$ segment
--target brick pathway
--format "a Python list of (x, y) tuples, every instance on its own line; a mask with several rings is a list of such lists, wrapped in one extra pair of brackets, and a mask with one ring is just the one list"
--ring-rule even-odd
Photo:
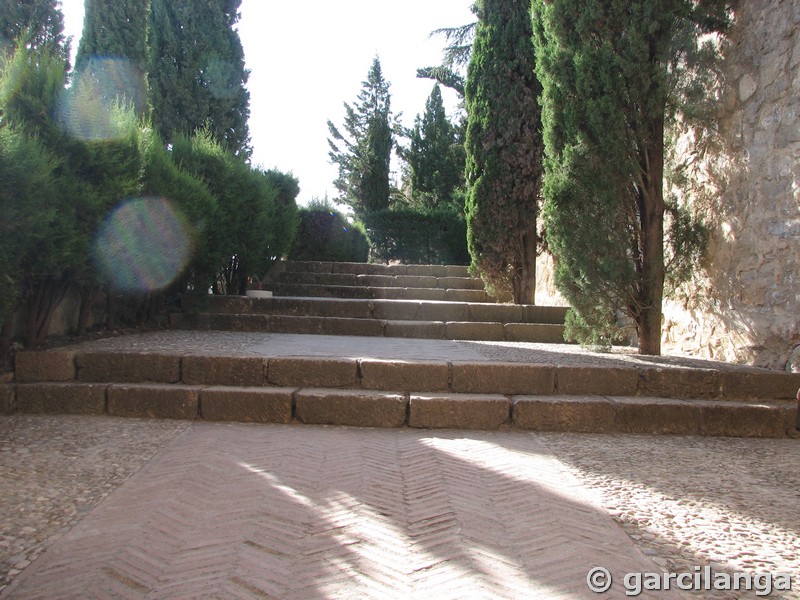
[[(625, 598), (621, 583), (624, 573), (659, 570), (534, 434), (518, 432), (473, 433), (196, 423), (174, 438), (160, 454), (112, 494), (17, 577), (0, 598), (270, 598), (293, 599), (336, 598), (591, 598), (585, 579), (592, 566), (608, 567), (618, 583), (608, 598)], [(681, 597), (662, 592), (648, 597)]]

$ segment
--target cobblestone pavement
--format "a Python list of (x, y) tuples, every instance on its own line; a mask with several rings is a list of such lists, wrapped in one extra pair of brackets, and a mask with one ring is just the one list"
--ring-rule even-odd
[[(798, 600), (800, 591), (800, 442), (792, 440), (535, 433), (349, 429), (300, 426), (254, 426), (91, 417), (15, 415), (0, 417), (0, 574), (3, 584), (35, 574), (50, 555), (62, 556), (79, 540), (90, 531), (130, 496), (146, 504), (148, 474), (164, 472), (176, 458), (189, 463), (179, 476), (172, 475), (173, 491), (186, 497), (210, 493), (208, 482), (230, 475), (221, 468), (194, 481), (191, 474), (205, 465), (201, 453), (238, 457), (258, 478), (240, 476), (243, 499), (264, 498), (262, 488), (248, 488), (260, 479), (269, 483), (270, 493), (296, 507), (317, 507), (331, 523), (326, 535), (351, 536), (336, 549), (362, 575), (380, 561), (380, 549), (399, 534), (390, 525), (395, 506), (370, 505), (370, 500), (400, 484), (406, 501), (413, 481), (425, 501), (414, 510), (426, 511), (453, 490), (482, 506), (492, 527), (508, 538), (469, 550), (429, 543), (429, 552), (441, 552), (438, 565), (461, 569), (460, 583), (479, 582), (465, 597), (520, 597), (531, 572), (525, 561), (538, 552), (540, 539), (531, 535), (521, 537), (516, 525), (538, 523), (524, 517), (540, 507), (535, 495), (558, 500), (559, 510), (541, 517), (569, 525), (569, 519), (584, 520), (604, 535), (602, 544), (568, 528), (562, 533), (568, 540), (547, 550), (555, 556), (578, 538), (598, 545), (592, 561), (601, 566), (678, 571), (709, 565), (717, 572), (750, 571), (792, 573), (794, 591), (774, 593), (771, 597)], [(552, 592), (537, 597), (588, 598), (585, 583), (545, 581)], [(278, 522), (275, 532), (298, 552), (286, 564), (303, 563), (335, 551), (325, 545), (323, 554), (306, 554), (288, 528), (282, 531)], [(440, 471), (415, 481), (417, 460), (433, 455)], [(451, 529), (463, 541), (475, 540), (478, 525), (466, 521)], [(751, 598), (755, 593), (692, 592), (690, 598)], [(309, 597), (362, 597), (357, 593), (328, 593), (319, 581)], [(334, 573), (328, 584), (347, 590), (347, 570)], [(387, 463), (389, 450), (406, 448), (402, 464)], [(255, 584), (239, 579), (242, 597), (255, 596)], [(371, 477), (356, 477), (350, 465), (367, 463)], [(361, 520), (381, 525), (370, 542)], [(239, 487), (226, 487), (209, 500), (228, 497)], [(408, 534), (424, 515), (419, 514), (404, 523)], [(268, 545), (248, 537), (247, 548), (257, 550)], [(299, 451), (308, 454), (302, 461), (283, 459)], [(304, 526), (311, 527), (321, 516), (309, 513)], [(329, 472), (340, 484), (323, 483), (321, 477)], [(217, 565), (220, 549), (204, 558)], [(282, 558), (270, 553), (258, 553), (261, 560)], [(269, 459), (262, 453), (272, 447), (277, 458)], [(618, 587), (608, 597), (626, 597)], [(182, 525), (196, 532), (197, 520)], [(54, 549), (31, 564), (48, 546)], [(334, 509), (348, 509), (337, 520)], [(358, 559), (351, 556), (357, 547), (363, 549)], [(450, 512), (460, 500), (450, 500)], [(23, 591), (10, 598), (27, 598)], [(358, 445), (359, 454), (346, 449)], [(453, 590), (437, 596), (452, 597)]]
[(730, 370), (743, 368), (728, 363), (682, 356), (642, 356), (635, 353), (635, 348), (615, 347), (611, 352), (603, 353), (593, 352), (576, 345), (515, 342), (493, 342), (320, 335), (264, 333), (256, 332), (193, 331), (170, 330), (107, 338), (83, 342), (63, 347), (67, 349), (102, 351), (152, 352), (156, 353), (231, 356), (261, 356), (268, 357), (291, 356), (394, 359), (401, 360), (427, 360), (520, 362), (536, 364), (579, 365), (609, 367), (632, 366), (664, 366), (668, 365)]

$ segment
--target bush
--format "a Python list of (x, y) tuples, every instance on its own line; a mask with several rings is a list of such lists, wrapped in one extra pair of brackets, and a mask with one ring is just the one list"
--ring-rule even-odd
[(425, 210), (409, 208), (387, 209), (373, 212), (365, 215), (364, 224), (370, 244), (373, 259), (383, 262), (396, 261), (413, 264), (450, 264), (467, 265), (470, 261), (466, 239), (466, 226), (464, 215), (455, 207), (447, 205)]
[(288, 258), (294, 260), (348, 262), (366, 262), (369, 251), (369, 245), (365, 234), (357, 227), (349, 223), (343, 215), (326, 202), (312, 201), (311, 205), (299, 208), (299, 223), (294, 243), (288, 254)]

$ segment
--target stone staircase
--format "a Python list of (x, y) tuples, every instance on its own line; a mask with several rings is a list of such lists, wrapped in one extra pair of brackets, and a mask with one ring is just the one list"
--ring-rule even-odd
[(255, 299), (238, 296), (211, 296), (200, 312), (189, 312), (173, 315), (172, 326), (184, 329), (397, 337), (435, 339), (562, 343), (566, 307), (498, 304), (484, 291), (482, 280), (468, 276), (467, 267), (432, 265), (382, 265), (357, 263), (305, 262), (279, 262), (270, 274), (267, 285), (275, 297)]
[(778, 437), (797, 437), (795, 392), (800, 386), (800, 375), (676, 357), (639, 357), (629, 353), (595, 354), (560, 342), (564, 308), (502, 305), (491, 301), (462, 267), (386, 266), (325, 263), (284, 263), (272, 275), (270, 286), (277, 295), (270, 299), (211, 298), (206, 312), (176, 316), (173, 330), (92, 341), (45, 351), (17, 353), (14, 379), (0, 384), (0, 412), (90, 414), (132, 417), (357, 426), (552, 431)]

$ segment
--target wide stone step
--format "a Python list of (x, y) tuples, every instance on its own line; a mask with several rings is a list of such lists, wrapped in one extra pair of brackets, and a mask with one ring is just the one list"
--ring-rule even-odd
[(250, 314), (207, 313), (189, 314), (171, 314), (171, 324), (173, 328), (203, 331), (234, 331), (356, 336), (459, 340), (505, 341), (541, 343), (564, 343), (564, 326), (555, 324), (483, 322), (470, 321), (402, 320), (363, 318)]
[(753, 369), (709, 369), (639, 365), (627, 367), (604, 367), (454, 360), (399, 360), (368, 358), (212, 355), (63, 349), (16, 354), (15, 382), (0, 386), (1, 412), (91, 414), (135, 417), (348, 425), (356, 426), (491, 429), (510, 426), (526, 430), (782, 437), (796, 435), (797, 403), (792, 399), (800, 381), (800, 375)]
[(392, 276), (405, 275), (427, 277), (457, 277), (466, 278), (470, 277), (468, 266), (452, 265), (419, 265), (413, 264), (409, 265), (397, 264), (389, 265), (366, 263), (311, 261), (279, 261), (272, 269), (273, 275), (280, 272), (329, 274), (386, 275)]
[(346, 273), (337, 273), (293, 272), (283, 271), (270, 275), (267, 281), (268, 286), (279, 284), (295, 284), (329, 286), (356, 286), (386, 288), (419, 288), (481, 290), (485, 289), (482, 280), (469, 277), (447, 277), (404, 275), (377, 275)]
[(332, 285), (289, 283), (271, 283), (266, 286), (275, 296), (288, 297), (319, 297), (353, 299), (386, 299), (415, 300), (487, 303), (495, 303), (494, 299), (481, 289), (408, 288), (402, 287), (382, 287), (351, 285)]
[(374, 427), (404, 427), (491, 430), (509, 426), (525, 430), (574, 432), (702, 435), (756, 437), (795, 437), (796, 404), (791, 401), (680, 400), (650, 397), (571, 396), (563, 395), (509, 395), (474, 392), (419, 392), (361, 389), (242, 386), (211, 386), (145, 383), (118, 383), (114, 384), (69, 382), (17, 384), (8, 399), (14, 412), (31, 413), (88, 414), (127, 417), (270, 423), (290, 423)]
[(305, 297), (250, 298), (241, 296), (208, 296), (202, 312), (221, 314), (251, 314), (328, 317), (391, 320), (418, 320), (507, 323), (534, 323), (563, 325), (567, 307), (551, 306), (449, 302), (444, 301), (367, 299), (348, 299)]

